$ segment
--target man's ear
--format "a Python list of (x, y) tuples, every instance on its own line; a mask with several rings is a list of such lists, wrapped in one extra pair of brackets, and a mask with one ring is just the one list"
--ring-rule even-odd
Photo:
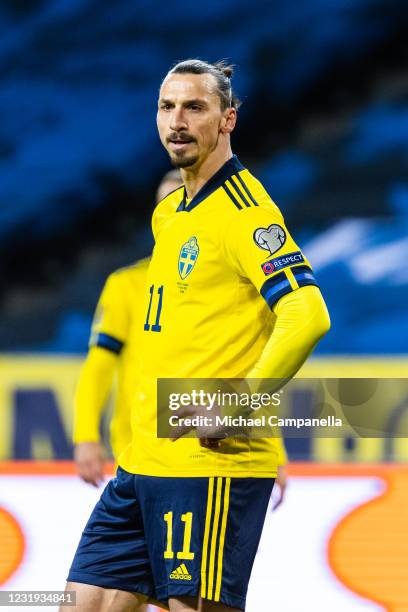
[(220, 130), (222, 134), (228, 134), (232, 132), (235, 127), (237, 118), (237, 114), (236, 109), (232, 108), (228, 108), (224, 113), (221, 119)]

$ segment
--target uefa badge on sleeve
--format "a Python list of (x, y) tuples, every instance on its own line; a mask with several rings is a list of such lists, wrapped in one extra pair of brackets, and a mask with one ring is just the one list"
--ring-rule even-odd
[(272, 255), (278, 251), (282, 247), (286, 241), (286, 235), (285, 231), (281, 226), (276, 224), (273, 224), (266, 228), (261, 227), (256, 229), (253, 235), (254, 243), (260, 248), (269, 251), (270, 255)]
[(198, 257), (199, 253), (199, 247), (197, 242), (197, 238), (193, 235), (187, 242), (182, 245), (179, 256), (178, 264), (178, 268), (181, 279), (183, 280), (190, 274), (194, 267)]
[(261, 267), (266, 277), (267, 276), (271, 274), (275, 271), (275, 267), (273, 263), (274, 262), (269, 261), (261, 265)]
[(297, 252), (288, 253), (284, 256), (276, 257), (263, 263), (261, 266), (262, 270), (266, 276), (268, 276), (275, 272), (287, 267), (294, 266), (301, 263), (304, 263), (304, 257), (300, 251), (295, 251)]

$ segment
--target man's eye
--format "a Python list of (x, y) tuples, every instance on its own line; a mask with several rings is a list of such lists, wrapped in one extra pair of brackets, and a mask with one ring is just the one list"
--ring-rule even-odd
[(198, 111), (202, 109), (201, 108), (199, 105), (192, 104), (194, 105), (190, 105), (189, 108), (194, 111)]
[(166, 110), (170, 110), (171, 106), (170, 104), (162, 104), (160, 107), (161, 109)]

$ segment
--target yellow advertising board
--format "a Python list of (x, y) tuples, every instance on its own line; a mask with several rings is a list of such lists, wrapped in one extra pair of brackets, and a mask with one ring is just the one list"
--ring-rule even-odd
[[(70, 459), (72, 455), (72, 446), (71, 442), (74, 392), (83, 358), (59, 355), (52, 356), (4, 354), (0, 358), (0, 460), (13, 459)], [(288, 440), (289, 454), (296, 459), (324, 462), (354, 461), (363, 462), (378, 462), (387, 460), (408, 461), (408, 446), (406, 438), (377, 438), (340, 436), (336, 438), (312, 438), (305, 440)], [(311, 359), (301, 370), (299, 378), (380, 378), (397, 379), (408, 378), (408, 359), (362, 357), (337, 359), (329, 358)], [(105, 441), (107, 427), (102, 427)], [(408, 401), (407, 397), (407, 416), (408, 420)]]

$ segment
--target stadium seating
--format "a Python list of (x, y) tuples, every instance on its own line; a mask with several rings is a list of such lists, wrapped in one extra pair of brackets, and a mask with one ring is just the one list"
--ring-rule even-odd
[[(320, 352), (401, 352), (407, 344), (408, 328), (401, 305), (407, 299), (408, 279), (398, 268), (408, 247), (405, 242), (408, 205), (406, 158), (408, 146), (408, 91), (405, 83), (381, 88), (381, 72), (367, 73), (368, 90), (349, 97), (338, 113), (340, 91), (331, 74), (352, 74), (353, 66), (399, 40), (408, 6), (403, 0), (345, 2), (340, 0), (258, 2), (255, 8), (242, 0), (206, 3), (206, 8), (186, 2), (157, 5), (161, 10), (142, 11), (138, 3), (122, 2), (112, 12), (108, 3), (103, 6), (93, 0), (43, 0), (31, 4), (5, 2), (0, 8), (0, 60), (5, 68), (1, 73), (0, 106), (3, 121), (0, 133), (0, 242), (2, 250), (0, 349), (84, 352), (93, 308), (105, 277), (112, 270), (150, 252), (151, 240), (146, 221), (155, 187), (167, 164), (155, 131), (155, 103), (158, 81), (172, 62), (190, 55), (214, 60), (226, 56), (239, 66), (235, 86), (244, 99), (236, 142), (239, 155), (263, 180), (315, 267), (333, 317), (333, 330), (319, 347)], [(260, 126), (265, 130), (254, 151), (253, 129), (259, 131), (258, 116), (266, 117)], [(27, 256), (37, 262), (30, 276), (25, 269)], [(20, 306), (35, 293), (30, 313)], [(246, 37), (239, 35), (245, 23)], [(321, 97), (316, 106), (313, 96)]]

